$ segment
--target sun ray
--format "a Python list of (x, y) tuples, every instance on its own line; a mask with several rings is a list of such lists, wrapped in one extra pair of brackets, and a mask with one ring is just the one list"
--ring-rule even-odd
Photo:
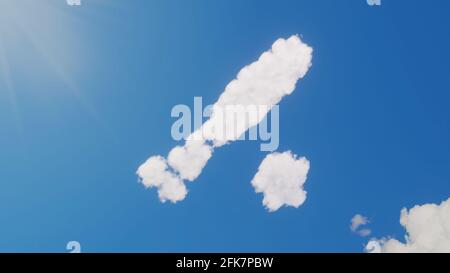
[(0, 73), (4, 81), (5, 85), (6, 92), (8, 93), (8, 97), (10, 106), (13, 112), (13, 117), (15, 120), (15, 124), (16, 124), (19, 137), (22, 141), (24, 134), (21, 113), (17, 99), (17, 96), (14, 87), (9, 64), (8, 62), (7, 55), (4, 48), (2, 40), (0, 38), (0, 71), (3, 73)]
[[(109, 131), (105, 123), (94, 105), (83, 92), (71, 75), (70, 71), (64, 62), (60, 57), (69, 58), (74, 54), (71, 45), (75, 40), (74, 35), (67, 33), (64, 25), (69, 19), (73, 22), (79, 22), (83, 21), (69, 11), (72, 7), (67, 8), (65, 0), (55, 1), (38, 1), (23, 0), (19, 1), (11, 0), (0, 0), (0, 41), (3, 40), (8, 44), (1, 45), (1, 60), (0, 73), (2, 73), (10, 96), (10, 101), (15, 115), (20, 121), (20, 113), (9, 66), (6, 56), (16, 50), (20, 56), (19, 51), (14, 44), (22, 35), (36, 51), (41, 55), (61, 81), (67, 86), (67, 91), (71, 93), (90, 116), (104, 128)], [(103, 4), (110, 3), (108, 2), (97, 0), (89, 3)]]
[[(88, 22), (92, 18), (96, 19), (95, 25), (100, 25), (104, 24), (103, 27), (108, 27), (110, 22), (112, 21), (116, 23), (121, 21), (118, 17), (110, 17), (111, 10), (125, 9), (128, 8), (126, 1), (112, 0), (82, 0), (82, 5), (78, 6), (69, 6), (66, 4), (66, 0), (60, 0), (58, 1), (52, 1), (46, 2), (47, 7), (52, 10), (52, 13), (56, 13), (65, 17), (65, 18), (81, 24)], [(70, 12), (78, 9), (82, 9), (82, 13), (74, 12)]]
[(89, 112), (97, 121), (101, 122), (101, 118), (93, 105), (73, 80), (68, 74), (63, 66), (55, 60), (55, 59), (51, 54), (36, 36), (31, 31), (21, 24), (19, 23), (22, 31), (26, 33), (27, 37), (30, 41), (36, 50), (44, 57), (48, 64), (52, 67), (55, 72), (65, 84), (68, 88), (68, 91), (70, 91), (82, 105), (88, 113)]
[(63, 65), (59, 62), (56, 59), (39, 38), (32, 29), (32, 24), (25, 25), (23, 21), (19, 20), (16, 20), (16, 24), (18, 25), (20, 29), (26, 36), (37, 51), (44, 57), (48, 64), (52, 67), (54, 71), (60, 78), (64, 82), (68, 89), (76, 98), (90, 115), (94, 118), (99, 122), (103, 122), (102, 121), (98, 112), (90, 101), (73, 80), (69, 75)]

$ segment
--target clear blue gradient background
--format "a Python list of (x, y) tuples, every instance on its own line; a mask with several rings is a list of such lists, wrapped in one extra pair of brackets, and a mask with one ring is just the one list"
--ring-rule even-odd
[[(382, 7), (369, 7), (364, 0), (294, 0), (290, 1), (242, 0), (185, 0), (82, 1), (82, 7), (68, 7), (63, 0), (48, 0), (55, 9), (69, 19), (57, 28), (71, 38), (71, 47), (56, 56), (73, 57), (70, 62), (60, 57), (53, 61), (66, 72), (73, 84), (72, 88), (23, 35), (16, 32), (16, 49), (6, 48), (19, 116), (11, 105), (4, 77), (0, 77), (0, 251), (39, 252), (66, 252), (66, 242), (73, 240), (80, 241), (83, 252), (360, 252), (368, 239), (352, 234), (349, 229), (350, 219), (356, 212), (366, 215), (373, 221), (370, 225), (375, 237), (392, 236), (402, 240), (404, 232), (399, 223), (400, 208), (426, 203), (438, 203), (450, 197), (450, 83), (449, 74), (450, 52), (450, 2), (446, 0), (420, 1), (382, 0)], [(193, 96), (202, 96), (205, 104), (214, 103), (226, 85), (242, 67), (256, 60), (277, 39), (299, 33), (314, 49), (313, 66), (292, 95), (284, 98), (280, 106), (280, 151), (290, 150), (311, 160), (311, 168), (305, 188), (308, 192), (307, 200), (299, 209), (285, 208), (270, 214), (262, 206), (262, 195), (254, 192), (250, 182), (266, 153), (260, 152), (258, 142), (237, 142), (217, 150), (199, 178), (188, 186), (190, 192), (185, 200), (177, 204), (159, 203), (155, 189), (147, 190), (137, 181), (136, 168), (151, 155), (166, 155), (177, 143), (170, 137), (171, 109), (176, 104), (193, 105)], [(65, 44), (55, 33), (43, 41), (51, 45)]]

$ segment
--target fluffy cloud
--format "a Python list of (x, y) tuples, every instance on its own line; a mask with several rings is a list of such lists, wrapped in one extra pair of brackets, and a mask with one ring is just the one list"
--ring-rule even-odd
[(141, 165), (137, 171), (137, 173), (141, 179), (142, 185), (143, 183), (146, 188), (155, 187), (158, 189), (158, 193), (159, 197), (162, 202), (169, 200), (174, 203), (180, 201), (184, 199), (187, 193), (185, 185), (181, 179), (171, 171), (168, 168), (167, 162), (163, 157), (159, 156), (153, 156), (148, 159), (145, 163)]
[(212, 147), (208, 145), (201, 141), (187, 141), (184, 146), (178, 146), (172, 149), (169, 154), (168, 159), (169, 164), (174, 170), (178, 172), (180, 177), (183, 179), (191, 181), (195, 180), (200, 174), (209, 159), (212, 155)]
[(353, 232), (358, 234), (363, 237), (369, 236), (371, 234), (371, 230), (367, 228), (359, 228), (361, 227), (368, 224), (369, 222), (368, 218), (362, 215), (358, 214), (357, 214), (353, 216), (351, 220), (350, 230)]
[(306, 199), (307, 192), (303, 188), (303, 186), (306, 181), (310, 165), (309, 161), (303, 157), (299, 158), (289, 151), (282, 153), (274, 153), (267, 155), (260, 165), (256, 174), (251, 182), (256, 192), (264, 194), (263, 204), (270, 212), (274, 212), (284, 205), (289, 206), (298, 207), (303, 204)]
[(450, 252), (450, 199), (443, 201), (440, 205), (432, 204), (418, 205), (409, 210), (405, 208), (401, 210), (400, 223), (406, 230), (405, 241), (404, 243), (392, 238), (376, 240), (371, 240), (366, 248), (372, 252), (402, 253), (423, 252)]
[[(195, 139), (203, 139), (206, 141), (213, 141), (215, 147), (223, 146), (228, 141), (233, 141), (237, 139), (250, 128), (260, 123), (271, 109), (273, 105), (278, 104), (284, 96), (291, 94), (295, 89), (297, 81), (305, 75), (311, 66), (312, 54), (312, 48), (302, 42), (298, 36), (292, 36), (288, 39), (279, 39), (272, 45), (272, 49), (262, 54), (257, 61), (245, 67), (238, 73), (237, 78), (228, 84), (216, 103), (213, 106), (212, 114), (209, 120), (191, 136)], [(230, 106), (239, 106), (234, 109), (226, 110)], [(253, 118), (248, 118), (248, 116), (253, 116)]]
[[(184, 184), (184, 180), (193, 181), (200, 175), (207, 162), (211, 157), (214, 148), (219, 147), (229, 142), (237, 139), (250, 128), (260, 123), (273, 106), (281, 101), (284, 96), (292, 93), (295, 89), (297, 81), (305, 75), (311, 65), (312, 53), (312, 48), (303, 43), (298, 36), (292, 36), (288, 39), (278, 39), (272, 46), (271, 50), (263, 53), (257, 61), (245, 67), (238, 73), (237, 78), (229, 83), (213, 107), (211, 116), (203, 125), (188, 137), (185, 145), (175, 147), (170, 151), (167, 161), (161, 157), (152, 157), (143, 164), (137, 172), (143, 184), (147, 187), (154, 187), (158, 188), (160, 199), (175, 202), (184, 199), (187, 192)], [(243, 110), (236, 112), (223, 110), (228, 106), (237, 106), (244, 106)], [(257, 106), (259, 115), (250, 119), (245, 117), (254, 114), (247, 109), (255, 109), (249, 106)]]

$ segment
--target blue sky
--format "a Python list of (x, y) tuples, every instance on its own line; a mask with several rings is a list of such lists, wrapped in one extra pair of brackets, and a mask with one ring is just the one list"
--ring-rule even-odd
[[(0, 0), (0, 105), (0, 251), (64, 252), (67, 241), (78, 240), (86, 252), (360, 252), (367, 240), (349, 232), (350, 218), (357, 213), (369, 216), (373, 236), (403, 238), (404, 232), (398, 221), (401, 208), (426, 203), (439, 203), (450, 196), (450, 143), (450, 83), (448, 77), (450, 57), (449, 19), (450, 3), (444, 0), (382, 1), (381, 7), (371, 7), (363, 0), (342, 1), (328, 0), (257, 1), (83, 0), (80, 7), (67, 6), (64, 0), (29, 1), (25, 0)], [(306, 202), (298, 208), (286, 207), (269, 214), (261, 204), (262, 195), (255, 193), (250, 183), (266, 153), (260, 151), (258, 142), (237, 142), (217, 150), (197, 180), (188, 184), (189, 194), (184, 201), (174, 204), (160, 202), (154, 189), (145, 190), (135, 174), (137, 167), (151, 155), (166, 154), (178, 143), (171, 138), (170, 129), (174, 120), (169, 114), (175, 104), (193, 105), (193, 96), (202, 96), (205, 104), (213, 103), (242, 67), (254, 61), (278, 38), (286, 38), (298, 33), (314, 49), (313, 65), (292, 95), (285, 97), (280, 104), (280, 151), (290, 150), (309, 159), (312, 165), (304, 189), (309, 193)]]

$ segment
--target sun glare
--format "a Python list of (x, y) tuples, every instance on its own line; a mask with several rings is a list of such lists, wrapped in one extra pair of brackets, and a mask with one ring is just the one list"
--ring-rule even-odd
[[(17, 95), (14, 86), (14, 79), (16, 75), (11, 73), (21, 74), (22, 73), (32, 77), (36, 75), (45, 75), (53, 80), (62, 82), (66, 87), (64, 91), (69, 92), (80, 102), (85, 110), (98, 120), (98, 115), (95, 109), (80, 89), (72, 77), (74, 68), (81, 65), (83, 44), (80, 33), (76, 27), (80, 20), (74, 11), (75, 7), (67, 5), (66, 0), (0, 0), (0, 91), (5, 89), (8, 94), (10, 104), (18, 121), (20, 114), (19, 108), (21, 103), (17, 101)], [(41, 91), (46, 88), (35, 86)]]

